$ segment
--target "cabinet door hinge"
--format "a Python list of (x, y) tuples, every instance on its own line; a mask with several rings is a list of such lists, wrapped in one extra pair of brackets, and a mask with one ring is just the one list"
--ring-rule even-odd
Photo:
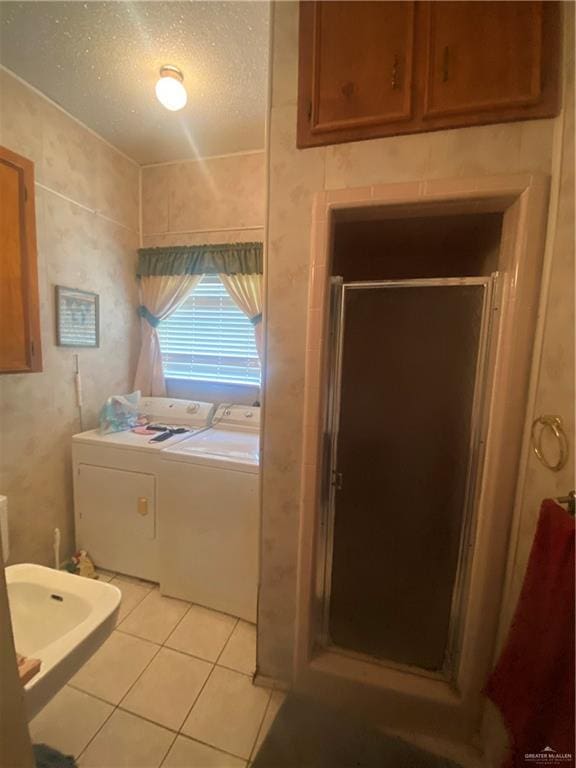
[(312, 115), (312, 102), (310, 101), (308, 102), (307, 113), (307, 117), (309, 122), (311, 121)]

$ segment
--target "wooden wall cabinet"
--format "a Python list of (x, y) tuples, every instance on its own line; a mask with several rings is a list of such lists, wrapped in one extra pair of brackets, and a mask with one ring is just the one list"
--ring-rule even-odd
[(300, 5), (300, 46), (298, 122), (298, 147), (305, 147), (473, 125), (555, 116), (559, 109), (560, 7), (555, 1), (471, 0), (405, 2), (321, 0), (317, 2), (304, 1)]
[(0, 146), (0, 373), (17, 373), (42, 371), (42, 365), (38, 289), (34, 190), (34, 164), (29, 160)]

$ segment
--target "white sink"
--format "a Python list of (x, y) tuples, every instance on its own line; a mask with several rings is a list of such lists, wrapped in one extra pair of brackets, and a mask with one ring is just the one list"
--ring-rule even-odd
[(121, 597), (120, 591), (113, 585), (33, 564), (16, 564), (5, 569), (15, 646), (18, 653), (42, 660), (40, 671), (25, 686), (28, 719), (32, 719), (91, 656), (111, 633), (115, 625)]

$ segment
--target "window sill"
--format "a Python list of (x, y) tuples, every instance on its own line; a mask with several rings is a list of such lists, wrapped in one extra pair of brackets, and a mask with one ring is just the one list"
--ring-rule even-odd
[(166, 376), (165, 380), (167, 384), (173, 382), (181, 386), (187, 383), (194, 386), (203, 385), (207, 387), (225, 387), (236, 388), (241, 387), (249, 389), (261, 389), (261, 383), (243, 382), (228, 382), (217, 380), (198, 379), (187, 377)]
[(238, 403), (244, 405), (252, 405), (261, 399), (261, 391), (259, 386), (247, 383), (237, 384), (224, 383), (216, 380), (208, 381), (204, 379), (195, 379), (172, 377), (167, 377), (166, 382), (167, 396), (190, 400), (217, 403)]

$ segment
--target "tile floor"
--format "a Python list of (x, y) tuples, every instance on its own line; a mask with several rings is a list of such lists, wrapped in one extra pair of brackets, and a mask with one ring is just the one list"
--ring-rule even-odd
[(161, 596), (157, 585), (100, 570), (100, 578), (114, 583), (123, 592), (117, 628), (99, 650), (29, 725), (33, 742), (43, 742), (67, 754), (73, 754), (82, 768), (245, 768), (256, 753), (283, 700), (283, 693), (253, 686), (251, 680), (255, 667), (256, 630), (254, 626), (241, 620), (182, 601)]

